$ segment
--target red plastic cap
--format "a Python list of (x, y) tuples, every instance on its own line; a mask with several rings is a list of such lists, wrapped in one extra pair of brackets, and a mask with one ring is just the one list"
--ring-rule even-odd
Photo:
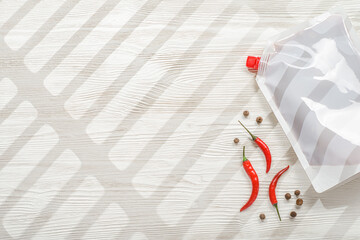
[(260, 59), (260, 57), (248, 56), (246, 63), (246, 65), (249, 69), (250, 68), (257, 70), (259, 65)]

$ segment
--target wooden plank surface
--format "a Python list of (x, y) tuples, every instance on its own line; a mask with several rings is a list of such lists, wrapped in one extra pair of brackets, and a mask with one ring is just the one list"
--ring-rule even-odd
[[(315, 192), (282, 130), (255, 82), (255, 74), (245, 68), (246, 55), (260, 55), (268, 38), (290, 27), (323, 13), (336, 4), (342, 5), (360, 35), (360, 5), (357, 0), (339, 1), (269, 1), (207, 0), (185, 1), (135, 0), (55, 0), (2, 0), (0, 7), (0, 239), (343, 239), (359, 239), (359, 179), (334, 190), (321, 194)], [(247, 153), (258, 173), (261, 182), (259, 196), (251, 208), (240, 214), (239, 209), (246, 202), (251, 191), (251, 185), (241, 165), (241, 145), (247, 145)], [(255, 133), (268, 143), (273, 155), (273, 165), (270, 173), (266, 175), (264, 157), (237, 122), (240, 118)], [(268, 199), (267, 187), (273, 175), (289, 163), (290, 169), (279, 182), (277, 191), (282, 222), (278, 221), (275, 212)], [(292, 192), (299, 188), (305, 204), (296, 209), (294, 195), (288, 202), (283, 197), (286, 192)], [(255, 123), (256, 116), (262, 116), (264, 120), (260, 126)], [(294, 209), (299, 217), (290, 220), (289, 213)], [(266, 213), (266, 220), (262, 223), (257, 216), (261, 213)], [(241, 116), (244, 110), (251, 111), (248, 119)], [(239, 144), (232, 143), (235, 136), (241, 140)]]

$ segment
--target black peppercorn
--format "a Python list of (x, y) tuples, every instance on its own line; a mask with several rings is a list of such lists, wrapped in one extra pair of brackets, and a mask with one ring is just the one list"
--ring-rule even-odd
[(285, 196), (285, 197), (288, 201), (291, 197), (291, 194), (290, 193), (286, 193)]
[(290, 214), (291, 217), (294, 218), (297, 216), (297, 213), (294, 211), (293, 210)]
[(300, 190), (295, 190), (294, 193), (297, 197), (298, 196), (300, 195)]
[(256, 122), (259, 124), (262, 123), (263, 119), (260, 115), (259, 117), (256, 118)]
[(250, 116), (249, 115), (249, 110), (248, 112), (247, 110), (243, 112), (243, 115), (246, 117)]
[(296, 205), (301, 206), (303, 203), (303, 199), (300, 198), (296, 200)]
[(265, 214), (261, 213), (259, 216), (260, 219), (263, 220), (265, 219)]
[(237, 143), (235, 144), (239, 143), (239, 139), (237, 138), (235, 138), (234, 141), (234, 143)]

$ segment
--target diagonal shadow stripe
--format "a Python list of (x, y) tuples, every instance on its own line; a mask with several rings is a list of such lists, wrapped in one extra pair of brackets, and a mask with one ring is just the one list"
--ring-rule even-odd
[[(146, 102), (148, 109), (156, 100), (169, 86), (176, 77), (196, 58), (210, 41), (217, 33), (208, 31), (213, 28), (217, 28), (222, 25), (228, 19), (224, 19), (224, 15), (227, 14), (226, 18), (232, 15), (235, 9), (239, 9), (233, 5), (234, 9), (228, 7), (203, 33), (188, 49), (176, 62), (175, 65), (179, 65), (183, 67), (175, 69), (173, 72), (167, 72), (150, 90), (139, 102), (134, 108), (135, 110)], [(102, 94), (100, 98), (92, 105), (83, 117), (90, 120), (90, 119), (94, 118), (97, 113), (96, 109), (103, 109), (107, 104), (106, 100), (111, 101), (122, 88), (140, 69), (157, 50), (162, 46), (163, 42), (163, 36), (159, 34), (144, 50), (126, 69)], [(133, 117), (131, 113), (125, 118), (124, 122)], [(135, 120), (130, 120), (135, 123), (138, 118)], [(168, 31), (165, 27), (164, 32)], [(176, 31), (173, 31), (169, 37)], [(120, 123), (119, 126), (124, 124)]]
[[(38, 226), (36, 225), (41, 224), (39, 222), (37, 223), (38, 220), (35, 220), (34, 223), (34, 225)], [(59, 129), (57, 125), (56, 127), (54, 128), (58, 130)], [(85, 159), (82, 157), (80, 157), (80, 159)], [(50, 124), (53, 126), (54, 126), (54, 124)], [(77, 152), (75, 149), (74, 152)], [(69, 116), (66, 117), (71, 118)], [(102, 155), (101, 158), (103, 158)], [(41, 219), (39, 218), (38, 218), (39, 220)], [(105, 155), (107, 154), (106, 152)], [(102, 152), (101, 150), (100, 152)], [(48, 209), (47, 207), (46, 209)], [(93, 146), (93, 143), (92, 144)], [(24, 235), (25, 237), (25, 234)]]
[[(302, 102), (298, 108), (295, 115), (292, 125), (292, 132), (295, 138), (298, 140), (301, 134), (304, 122), (309, 113), (311, 112), (309, 108), (305, 103), (306, 102)], [(331, 83), (327, 82), (319, 82), (319, 83), (309, 95), (308, 98), (312, 99), (314, 101), (319, 102), (327, 93), (330, 86), (331, 88)]]
[(332, 226), (324, 236), (323, 239), (335, 239), (334, 237), (335, 235), (337, 239), (358, 239), (358, 234), (355, 238), (355, 236), (350, 237), (350, 236), (345, 237), (346, 234), (357, 221), (356, 222), (356, 217), (354, 219), (354, 221), (350, 221), (348, 217), (346, 216), (355, 216), (359, 216), (360, 212), (358, 207), (349, 206), (345, 209), (346, 210), (342, 212), (337, 221), (338, 223), (346, 221), (350, 223), (346, 224), (342, 224), (340, 228), (338, 224), (333, 224)]
[(3, 24), (0, 30), (0, 37), (2, 34), (2, 37), (9, 33), (10, 30), (15, 26), (35, 7), (40, 1), (36, 0), (29, 0), (17, 10), (6, 23)]
[(13, 240), (13, 239), (6, 230), (3, 225), (4, 224), (0, 224), (0, 228), (1, 238), (5, 240)]
[[(27, 190), (36, 183), (37, 180), (46, 172), (48, 168), (61, 154), (64, 150), (64, 149), (60, 144), (56, 144), (37, 165), (42, 167), (34, 167), (34, 168), (28, 175), (19, 185), (13, 192), (13, 193), (7, 196), (6, 200), (1, 204), (0, 209), (0, 217), (3, 218), (5, 214), (9, 212), (21, 199), (24, 194), (28, 191), (23, 191), (23, 189)], [(16, 194), (16, 198), (13, 198), (13, 194), (16, 190), (17, 189), (21, 189), (22, 191), (20, 191)]]
[(21, 135), (17, 137), (17, 138), (6, 150), (0, 157), (1, 162), (0, 163), (0, 170), (21, 150), (24, 146), (33, 136), (43, 125), (43, 123), (36, 118), (30, 125), (29, 125)]
[(40, 43), (43, 38), (65, 17), (74, 7), (80, 0), (68, 0), (62, 4), (58, 9), (32, 36), (19, 50), (23, 56), (26, 56), (36, 45)]
[[(324, 236), (323, 239), (334, 239), (335, 235), (338, 239), (357, 239), (359, 234), (352, 232), (353, 235), (347, 235), (349, 230), (353, 230), (352, 228), (358, 221), (360, 210), (358, 206), (360, 196), (356, 190), (354, 195), (354, 189), (358, 190), (359, 188), (360, 179), (358, 178), (350, 183), (347, 184), (351, 185), (346, 189), (342, 188), (333, 189), (320, 195), (320, 199), (326, 209), (335, 209), (341, 207), (346, 207), (344, 211), (338, 216), (333, 217), (338, 217), (335, 223), (342, 223), (340, 228), (338, 224), (333, 224)], [(344, 199), (344, 196), (351, 196), (351, 198)], [(332, 201), (335, 199), (340, 197), (339, 201)]]
[[(360, 148), (359, 146), (355, 148), (354, 149), (349, 155), (344, 165), (346, 165), (345, 166), (354, 164), (354, 162), (357, 162), (357, 164), (359, 164)], [(350, 176), (354, 174), (358, 173), (357, 168), (353, 167), (351, 169), (347, 169), (343, 168), (342, 172), (339, 178), (340, 180), (344, 180), (348, 178)]]
[(103, 18), (107, 16), (110, 11), (118, 4), (118, 0), (107, 0), (78, 30), (51, 58), (39, 71), (38, 74), (44, 78), (62, 62), (64, 58), (70, 54), (87, 35), (91, 32), (93, 28), (97, 26)]
[[(38, 109), (42, 109), (42, 105), (36, 95), (28, 95), (29, 90), (27, 85), (25, 85), (20, 81), (25, 78), (34, 74), (27, 69), (22, 61), (20, 68), (24, 70), (20, 72), (20, 76), (16, 69), (14, 69), (10, 72), (8, 74), (16, 76), (11, 80), (16, 84), (19, 93), (18, 96), (19, 99), (24, 96), (27, 96), (32, 104)], [(41, 90), (42, 96), (47, 99), (51, 99), (59, 103), (55, 105), (64, 106), (64, 100), (60, 97), (57, 99), (50, 95), (41, 82), (32, 82), (32, 89), (36, 89), (35, 85), (38, 86), (37, 89)], [(95, 17), (104, 18), (103, 14), (105, 14), (109, 11), (112, 5), (111, 1), (108, 1), (97, 11), (100, 12), (104, 9), (102, 14), (100, 15), (96, 13), (92, 16)], [(8, 53), (9, 56), (13, 55), (13, 51), (5, 44), (1, 44), (0, 48), (3, 52)], [(25, 134), (23, 134), (17, 138), (21, 141), (20, 145), (14, 144), (12, 146), (17, 146), (16, 149), (20, 150), (19, 146), (25, 145), (27, 137), (25, 135), (25, 140), (21, 140)], [(89, 25), (100, 21), (96, 21), (92, 22), (90, 18), (84, 25), (84, 26), (92, 27)], [(155, 8), (157, 4), (148, 4), (151, 8), (147, 8), (149, 14), (151, 13), (152, 7)], [(5, 119), (5, 114), (11, 115), (10, 111), (3, 113), (2, 116)], [(72, 118), (66, 114), (65, 118), (72, 120)], [(12, 155), (13, 155), (17, 152), (10, 150)], [(148, 5), (144, 5), (142, 9), (138, 10), (140, 11)], [(78, 44), (73, 44), (75, 48)], [(17, 55), (21, 55), (21, 53), (17, 53)], [(50, 126), (53, 123), (49, 122)], [(145, 18), (147, 15), (141, 17)], [(3, 121), (2, 117), (0, 120)], [(3, 39), (0, 41), (3, 42)]]
[[(10, 148), (5, 154), (7, 155), (3, 155), (9, 157), (10, 155), (14, 155), (17, 151), (21, 149), (22, 147), (30, 138), (25, 136), (31, 136), (32, 134), (32, 133), (36, 132), (39, 127), (40, 126), (34, 126), (36, 127), (32, 127), (28, 128), (28, 130), (22, 134), (22, 136), (17, 139), (17, 143), (16, 141), (13, 145), (12, 143), (12, 148)], [(102, 14), (104, 14), (106, 13), (105, 9), (106, 10), (112, 9), (113, 3), (109, 3), (111, 4), (104, 4), (100, 10), (99, 9), (100, 13), (102, 10)], [(87, 25), (85, 23), (85, 26), (90, 25), (89, 24), (90, 21), (89, 20)], [(37, 109), (41, 109), (41, 107), (36, 107)], [(26, 188), (25, 185), (24, 187)], [(108, 2), (110, 2), (109, 0)], [(97, 16), (98, 18), (98, 15)], [(31, 174), (30, 175), (31, 177)]]
[[(118, 231), (124, 236), (131, 235), (132, 232), (135, 232), (140, 230), (144, 231), (148, 228), (154, 230), (150, 226), (156, 224), (156, 231), (165, 232), (165, 228), (163, 228), (161, 219), (157, 215), (154, 208), (151, 207), (152, 203), (148, 201), (144, 204), (144, 198), (135, 190), (131, 186), (131, 178), (130, 174), (119, 171), (115, 166), (111, 165), (111, 161), (105, 161), (101, 166), (103, 171), (108, 174), (101, 174), (97, 171), (93, 171), (92, 175), (98, 180), (107, 191), (104, 196), (103, 201), (110, 203), (118, 203), (122, 208), (129, 220), (126, 228), (123, 228), (124, 231)], [(110, 191), (122, 185), (121, 189), (126, 189), (126, 195), (121, 191)], [(86, 223), (89, 219), (85, 217), (78, 226), (86, 226)], [(92, 163), (83, 162), (83, 169), (85, 169)], [(116, 237), (113, 239), (128, 239), (121, 237)], [(92, 208), (93, 214), (96, 214), (96, 209)], [(144, 215), (152, 217), (149, 220)], [(139, 215), (142, 216), (139, 220)]]
[(72, 229), (70, 234), (67, 235), (67, 239), (79, 239), (83, 238), (88, 229), (90, 229), (93, 224), (98, 220), (101, 215), (106, 209), (110, 204), (112, 202), (108, 202), (108, 199), (105, 194), (103, 197), (99, 199), (96, 203), (86, 214), (76, 226)]
[[(33, 220), (26, 230), (23, 232), (22, 237), (27, 237), (36, 235), (39, 230), (48, 222), (52, 215), (49, 213), (54, 213), (62, 206), (66, 203), (68, 199), (71, 195), (79, 186), (87, 176), (91, 175), (96, 177), (97, 172), (97, 168), (94, 169), (92, 163), (88, 163), (83, 159), (87, 159), (84, 154), (84, 151), (87, 150), (89, 156), (90, 155), (101, 150), (95, 146), (91, 146), (92, 151), (89, 151), (89, 146), (85, 142), (86, 147), (78, 149), (71, 149), (80, 160), (81, 162), (81, 169), (76, 173), (73, 176), (53, 198), (44, 208)], [(63, 139), (60, 143), (62, 149), (70, 149), (73, 145), (75, 141), (67, 141)], [(56, 158), (51, 157), (47, 157), (47, 160), (53, 162)], [(59, 130), (56, 124), (52, 125), (58, 132)], [(64, 151), (59, 151), (57, 147), (54, 151), (59, 152), (60, 154)], [(99, 179), (99, 183), (102, 184), (103, 183), (103, 179)], [(27, 185), (22, 188), (26, 190), (29, 188)], [(93, 169), (93, 172), (89, 172), (89, 168)], [(8, 209), (12, 207), (12, 205), (7, 205)], [(64, 129), (68, 126), (63, 126)], [(83, 153), (82, 155), (80, 154), (78, 153)], [(105, 191), (107, 189), (104, 187)]]
[[(129, 231), (120, 231), (120, 233), (116, 235), (117, 236), (113, 239), (134, 239), (134, 240), (138, 238), (134, 238), (135, 234), (139, 232), (139, 230), (131, 230)], [(135, 226), (136, 223), (135, 221), (135, 224), (129, 224), (129, 226)], [(166, 236), (168, 235), (162, 234), (162, 236)], [(173, 239), (175, 240), (175, 236)], [(161, 231), (162, 230), (158, 231), (161, 232)], [(143, 227), (142, 229), (144, 229)]]
[[(65, 204), (67, 200), (74, 191), (88, 175), (94, 176), (104, 188), (106, 192), (108, 186), (104, 183), (110, 182), (112, 186), (120, 186), (125, 184), (129, 185), (126, 178), (114, 178), (114, 176), (121, 176), (122, 174), (117, 168), (110, 164), (110, 161), (104, 161), (101, 165), (102, 170), (107, 173), (106, 175), (100, 174), (99, 175), (98, 168), (94, 167), (94, 163), (85, 161), (83, 160), (89, 158), (89, 156), (98, 156), (97, 159), (105, 159), (102, 154), (107, 154), (103, 152), (102, 146), (95, 145), (90, 139), (85, 140), (84, 147), (79, 149), (74, 147), (72, 150), (81, 161), (83, 163), (81, 168), (54, 197), (44, 209), (32, 222), (24, 232), (22, 236), (27, 237), (35, 235), (48, 221), (50, 217), (48, 212), (55, 213), (61, 206)], [(137, 192), (130, 188), (126, 198), (119, 192), (116, 196), (112, 195), (108, 195), (104, 199), (109, 202), (121, 202), (121, 205), (131, 220), (132, 218), (137, 219), (138, 213), (132, 212), (132, 209), (136, 208), (136, 201), (127, 201), (131, 195), (131, 199), (141, 199), (141, 196)], [(64, 126), (60, 123), (56, 123), (52, 125), (55, 129), (62, 131), (63, 128), (67, 128), (72, 125), (71, 121), (68, 126)], [(64, 149), (72, 147), (77, 139), (73, 141), (68, 142), (64, 141), (62, 143)], [(84, 219), (80, 222), (85, 222), (85, 217)]]
[[(66, 201), (72, 194), (81, 184), (85, 178), (86, 175), (81, 170), (75, 174), (53, 198), (53, 200), (49, 202), (41, 213), (33, 219), (32, 223), (25, 230), (19, 239), (29, 239), (33, 238), (40, 229), (50, 220), (52, 216)], [(53, 214), (47, 214), (51, 212)]]
[[(30, 229), (35, 226), (37, 226), (41, 223), (37, 221), (39, 221), (40, 220), (37, 220), (41, 218), (36, 218), (38, 219), (34, 221), (31, 226), (33, 226), (28, 228)], [(48, 211), (48, 208), (46, 208), (46, 211)], [(82, 159), (83, 159), (83, 157), (79, 157)], [(56, 127), (55, 127), (56, 129), (58, 128)], [(29, 231), (28, 229), (27, 231)], [(34, 231), (33, 229), (32, 231)], [(75, 152), (75, 149), (74, 150)], [(25, 234), (24, 235), (25, 237)]]
[[(180, 119), (177, 114), (173, 114), (173, 115), (162, 127), (158, 132), (152, 139), (157, 139), (162, 132), (174, 132), (178, 127), (190, 114), (185, 111), (190, 104), (195, 107), (199, 105), (204, 98), (210, 93), (212, 89), (216, 86), (217, 82), (213, 81), (204, 81), (194, 92), (181, 106), (177, 111), (177, 113), (182, 113)], [(222, 79), (231, 69), (236, 64), (239, 59), (238, 56), (234, 56), (233, 52), (237, 50), (242, 43), (240, 43), (235, 47), (233, 48), (209, 75), (206, 79)], [(170, 136), (159, 142), (151, 140), (136, 157), (138, 159), (150, 159), (162, 145)], [(213, 139), (209, 140), (207, 135), (210, 134), (206, 132), (204, 136), (199, 137), (199, 139), (192, 149), (188, 152), (182, 160), (190, 158), (191, 153), (195, 150), (199, 154), (203, 153), (206, 149), (201, 149), (201, 151), (199, 146), (203, 146), (204, 138), (209, 144)], [(232, 112), (237, 112), (241, 110), (242, 104), (236, 104), (235, 105), (233, 101), (229, 106), (235, 108)], [(127, 170), (133, 172), (135, 171), (134, 167), (139, 168), (139, 163), (130, 165)], [(160, 186), (161, 186), (170, 179), (178, 167), (175, 167), (173, 172), (170, 173), (168, 178), (166, 178)], [(200, 101), (196, 102), (192, 99), (201, 94), (202, 98)], [(238, 9), (230, 5), (229, 8), (236, 12)], [(238, 98), (242, 95), (240, 93), (236, 98), (237, 102), (242, 99)], [(184, 163), (181, 160), (179, 164)], [(229, 107), (225, 110), (229, 111)], [(219, 122), (218, 118), (215, 122)], [(142, 165), (146, 165), (145, 161)], [(144, 166), (140, 166), (139, 170)], [(248, 87), (246, 85), (245, 89)], [(226, 111), (222, 112), (225, 113)]]
[[(105, 44), (97, 54), (92, 58), (78, 75), (74, 79), (63, 91), (62, 96), (70, 96), (82, 83), (86, 79), (91, 76), (101, 64), (105, 61), (107, 57), (113, 53), (120, 44), (128, 38), (131, 34), (145, 19), (161, 2), (161, 0), (147, 1), (121, 29), (118, 33), (115, 34), (109, 42)], [(66, 45), (71, 45), (72, 47), (67, 49), (63, 48), (58, 51), (54, 56), (39, 72), (43, 79), (51, 73), (61, 62), (61, 61), (81, 42), (77, 40), (77, 37), (74, 37), (68, 41)], [(81, 41), (86, 37), (83, 35)], [(73, 46), (73, 41), (77, 43)], [(81, 29), (77, 32), (84, 31)], [(56, 55), (61, 55), (61, 58)], [(144, 11), (147, 14), (143, 14)], [(90, 32), (86, 32), (86, 36), (87, 34)]]
[[(172, 84), (173, 80), (183, 72), (197, 57), (216, 35), (215, 31), (210, 33), (210, 29), (218, 28), (220, 30), (225, 25), (227, 20), (241, 8), (235, 5), (236, 1), (233, 1), (210, 25), (196, 40), (176, 62), (175, 65), (181, 65), (181, 68), (177, 68), (173, 71), (165, 73), (161, 78), (149, 91), (139, 102), (134, 108), (135, 109), (139, 108), (145, 102), (147, 103), (146, 110), (145, 110), (139, 114), (138, 113), (130, 112), (124, 119), (116, 128), (103, 144), (111, 148), (112, 148), (115, 143), (114, 139), (119, 140), (120, 138), (116, 139), (116, 135), (119, 129), (129, 129), (140, 119), (142, 115), (146, 113), (155, 102), (160, 95)], [(180, 122), (175, 124), (176, 121), (171, 123), (173, 129), (180, 124)], [(117, 91), (112, 92), (114, 93), (107, 93), (108, 95), (110, 94), (112, 99)], [(112, 89), (117, 88), (117, 86), (113, 86), (108, 90)], [(107, 95), (103, 94), (103, 98)], [(166, 125), (170, 125), (168, 121)], [(98, 102), (102, 101), (100, 98)], [(208, 89), (209, 92), (212, 89)], [(103, 105), (105, 104), (97, 103)], [(89, 117), (87, 115), (87, 120)], [(90, 113), (90, 109), (88, 112)], [(124, 136), (124, 132), (122, 136)], [(134, 75), (135, 73), (131, 74)]]
[[(347, 144), (354, 146), (354, 150), (348, 155), (345, 162), (343, 161), (331, 162), (324, 159), (326, 152), (328, 149), (328, 147), (333, 139), (337, 136), (337, 134), (331, 130), (327, 128), (325, 128), (321, 133), (317, 141), (310, 163), (315, 165), (319, 165), (323, 164), (328, 165), (336, 165), (340, 166), (340, 164), (351, 165), (358, 165), (359, 163), (359, 157), (358, 153), (360, 148), (359, 146), (356, 146), (349, 141), (345, 139), (341, 140), (348, 143)], [(356, 166), (354, 166), (353, 169), (354, 173), (357, 171)]]
[(0, 124), (2, 124), (14, 111), (22, 102), (24, 100), (20, 97), (17, 97), (22, 94), (21, 93), (17, 93), (17, 95), (6, 104), (0, 111)]
[[(17, 89), (17, 93), (15, 97), (10, 101), (7, 104), (0, 112), (0, 124), (7, 118), (11, 115), (11, 114), (18, 106), (23, 100), (21, 96), (27, 93), (26, 91), (22, 92), (23, 86), (22, 84), (16, 84), (16, 79), (12, 78), (9, 79), (15, 84)], [(1, 35), (0, 40), (0, 52), (1, 52), (3, 56), (5, 56), (10, 59), (14, 58), (14, 53), (7, 45), (4, 41), (3, 37)], [(11, 76), (14, 71), (13, 68), (8, 68), (4, 67), (6, 68), (1, 68), (0, 75), (0, 79)], [(6, 66), (7, 64), (7, 60), (5, 57), (4, 59), (0, 59), (0, 64)]]
[[(120, 89), (144, 66), (146, 62), (150, 60), (153, 55), (163, 46), (165, 42), (171, 38), (171, 37), (196, 10), (201, 5), (204, 0), (193, 2), (189, 1), (182, 9), (163, 29), (138, 55), (111, 85), (104, 91), (99, 99), (94, 103), (83, 117), (88, 123), (92, 119), (97, 112), (92, 109), (100, 109), (104, 108), (106, 104), (112, 100)], [(103, 56), (100, 53), (95, 56), (78, 76), (64, 90), (64, 95), (68, 95), (72, 93), (89, 77), (95, 72), (97, 68), (93, 68), (90, 72), (87, 66), (94, 65), (95, 62), (100, 65), (112, 51)], [(109, 44), (111, 46), (113, 41), (117, 41), (119, 46), (132, 32), (128, 32), (124, 37), (122, 33), (122, 40), (119, 44), (118, 35), (123, 32), (119, 32), (103, 48), (105, 50)], [(126, 25), (124, 29), (128, 28)]]
[[(318, 138), (316, 144), (314, 151), (309, 162), (311, 164), (319, 165), (324, 162), (324, 160), (325, 154), (328, 149), (329, 144), (337, 135), (335, 132), (327, 128), (324, 128)], [(358, 161), (354, 161), (355, 158), (350, 157), (353, 156), (350, 154), (346, 162), (346, 163), (351, 164), (358, 164)], [(340, 164), (337, 162), (326, 162), (325, 165)], [(350, 141), (346, 139), (342, 139), (350, 145), (355, 145), (350, 142)], [(353, 101), (357, 102), (360, 102), (360, 96)], [(359, 75), (360, 77), (360, 72)], [(319, 101), (322, 99), (318, 100)]]
[(43, 79), (62, 62), (64, 58), (70, 54), (87, 35), (91, 32), (93, 28), (97, 26), (103, 18), (107, 16), (110, 11), (118, 4), (118, 0), (107, 0), (78, 30), (51, 58), (39, 71), (38, 74)]

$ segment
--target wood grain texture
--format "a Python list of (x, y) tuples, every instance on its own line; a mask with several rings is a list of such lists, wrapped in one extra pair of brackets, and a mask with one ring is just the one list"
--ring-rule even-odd
[[(0, 155), (0, 239), (290, 239), (359, 239), (359, 179), (322, 194), (316, 194), (286, 137), (256, 84), (255, 75), (244, 67), (247, 55), (260, 55), (268, 38), (296, 24), (321, 14), (336, 4), (341, 4), (349, 16), (356, 30), (360, 35), (360, 6), (357, 0), (276, 1), (271, 4), (267, 1), (208, 0), (186, 1), (129, 0), (88, 1), (80, 0), (56, 1), (18, 1), (2, 0), (0, 5)], [(241, 166), (241, 145), (247, 145), (247, 153), (261, 180), (258, 199), (247, 211), (239, 212), (251, 192), (250, 182)], [(236, 120), (240, 119), (255, 133), (268, 143), (273, 155), (273, 164), (269, 174), (265, 174), (265, 159)], [(276, 172), (289, 164), (291, 169), (279, 180), (277, 192), (282, 222), (278, 221), (275, 211), (268, 199), (268, 185)], [(300, 209), (296, 207), (294, 194), (288, 202), (283, 195), (300, 188), (304, 204)], [(298, 217), (290, 220), (289, 212), (296, 209)], [(261, 115), (265, 120), (259, 126), (254, 120)], [(248, 119), (241, 116), (244, 110), (251, 111)], [(266, 220), (261, 222), (258, 216), (261, 212), (266, 214)], [(239, 144), (232, 143), (235, 136), (241, 140)]]

